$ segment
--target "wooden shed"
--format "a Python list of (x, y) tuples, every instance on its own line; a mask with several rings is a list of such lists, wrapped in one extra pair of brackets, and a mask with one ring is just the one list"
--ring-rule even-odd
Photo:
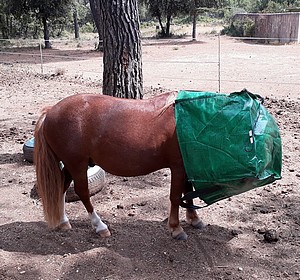
[(300, 43), (300, 12), (291, 12), (287, 13), (264, 13), (266, 14), (251, 13), (239, 14), (235, 15), (234, 19), (241, 20), (247, 18), (253, 19), (255, 25), (254, 30), (254, 37), (260, 38), (264, 38), (268, 41), (277, 41), (281, 43), (285, 43), (294, 42)]

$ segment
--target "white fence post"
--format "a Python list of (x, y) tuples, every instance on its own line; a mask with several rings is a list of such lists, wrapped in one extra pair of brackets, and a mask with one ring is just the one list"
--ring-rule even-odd
[(220, 47), (221, 49), (221, 42), (220, 44), (221, 38), (219, 33), (218, 36), (218, 91), (220, 94), (221, 90), (221, 52)]

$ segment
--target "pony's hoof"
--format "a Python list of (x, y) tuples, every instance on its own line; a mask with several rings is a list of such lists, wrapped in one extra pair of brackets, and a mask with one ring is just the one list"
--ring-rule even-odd
[(106, 229), (101, 231), (100, 231), (97, 233), (101, 236), (99, 237), (106, 238), (111, 236), (110, 230), (109, 232), (109, 229)]
[(207, 225), (200, 220), (194, 223), (192, 223), (192, 226), (197, 229), (201, 229), (201, 230), (205, 228), (206, 226)]
[(179, 232), (181, 233), (176, 234), (175, 235), (173, 231), (172, 236), (175, 240), (179, 240), (186, 241), (188, 237), (188, 236), (184, 231)]
[(59, 231), (60, 230), (68, 230), (72, 229), (72, 227), (70, 223), (69, 222), (65, 222), (61, 224), (58, 226)]

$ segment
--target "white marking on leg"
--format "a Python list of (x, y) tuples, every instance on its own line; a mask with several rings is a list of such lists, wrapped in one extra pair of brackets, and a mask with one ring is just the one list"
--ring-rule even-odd
[(96, 229), (96, 233), (99, 233), (100, 231), (107, 230), (108, 228), (106, 224), (102, 222), (101, 218), (99, 217), (95, 211), (91, 212), (93, 213), (89, 213), (89, 216), (91, 220), (92, 226)]
[(65, 207), (66, 191), (64, 194), (62, 204), (63, 202), (63, 216), (61, 217), (60, 224), (70, 223), (69, 222), (69, 220), (66, 214)]

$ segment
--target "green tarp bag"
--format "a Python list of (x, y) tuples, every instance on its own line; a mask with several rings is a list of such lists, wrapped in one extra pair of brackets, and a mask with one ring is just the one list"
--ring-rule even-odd
[(207, 92), (179, 91), (175, 104), (176, 131), (187, 177), (194, 187), (195, 191), (184, 196), (183, 200), (198, 197), (208, 205), (218, 201), (270, 183), (281, 178), (282, 154), (281, 140), (278, 127), (275, 121), (262, 104), (262, 98), (247, 91), (242, 91), (229, 94), (222, 94)]

